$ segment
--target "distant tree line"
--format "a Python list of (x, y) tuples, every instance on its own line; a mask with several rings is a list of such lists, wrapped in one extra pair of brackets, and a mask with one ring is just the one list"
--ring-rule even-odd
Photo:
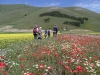
[[(50, 16), (62, 18), (67, 18), (72, 19), (78, 21), (76, 22), (70, 22), (66, 21), (62, 24), (69, 24), (74, 25), (79, 27), (81, 25), (79, 24), (84, 24), (84, 21), (88, 21), (88, 18), (86, 17), (78, 17), (72, 16), (65, 14), (61, 13), (58, 11), (51, 11), (53, 12), (48, 12), (40, 14), (39, 17), (48, 16)], [(77, 24), (79, 25), (76, 25)]]
[(72, 22), (66, 21), (62, 24), (69, 24), (75, 26), (80, 27), (81, 23), (77, 21), (76, 22)]

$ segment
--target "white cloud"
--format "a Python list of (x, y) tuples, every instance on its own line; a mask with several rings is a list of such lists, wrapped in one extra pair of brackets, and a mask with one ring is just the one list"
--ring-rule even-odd
[(75, 5), (76, 6), (78, 6), (89, 9), (90, 10), (100, 13), (100, 1), (96, 0), (92, 1), (91, 0), (85, 1), (83, 0), (82, 2)]
[(45, 6), (57, 6), (61, 3), (51, 3), (49, 4)]
[(53, 6), (57, 6), (61, 4), (59, 3), (42, 3), (44, 4), (39, 5), (41, 4), (37, 5), (35, 3), (35, 6), (42, 7), (46, 7)]

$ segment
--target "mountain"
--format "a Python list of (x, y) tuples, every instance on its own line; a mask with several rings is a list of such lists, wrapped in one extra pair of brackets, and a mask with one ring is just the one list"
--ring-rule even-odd
[[(43, 29), (51, 28), (52, 29), (54, 24), (58, 24), (57, 25), (59, 29), (64, 29), (62, 28), (67, 27), (67, 30), (74, 29), (86, 29), (94, 31), (100, 31), (100, 14), (86, 9), (79, 7), (62, 7), (64, 8), (56, 7), (38, 7), (30, 6), (22, 4), (16, 4), (12, 5), (0, 5), (0, 27), (7, 26), (7, 25), (11, 25), (15, 28), (22, 29), (32, 29), (34, 26), (35, 25), (41, 26)], [(84, 24), (81, 24), (80, 27), (79, 27), (72, 25), (66, 24), (62, 24), (66, 21), (72, 22), (76, 22), (76, 20), (69, 18), (50, 16), (46, 15), (42, 17), (38, 16), (41, 14), (49, 12), (53, 12), (54, 11), (58, 11), (62, 14), (69, 15), (70, 17), (74, 17), (73, 16), (77, 18), (82, 17), (87, 17), (88, 19), (88, 21), (84, 21)], [(44, 22), (44, 19), (47, 19), (48, 18), (50, 19), (49, 22)]]

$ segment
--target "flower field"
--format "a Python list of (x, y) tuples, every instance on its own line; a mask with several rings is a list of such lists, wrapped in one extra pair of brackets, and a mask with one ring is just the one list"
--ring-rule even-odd
[[(63, 34), (65, 35), (60, 35), (56, 37), (46, 38), (47, 39), (33, 41), (31, 40), (25, 43), (21, 42), (20, 42), (16, 44), (11, 44), (13, 45), (6, 49), (8, 49), (6, 55), (1, 55), (0, 58), (0, 74), (3, 75), (100, 75), (100, 35), (94, 34), (96, 35), (88, 34), (85, 35), (81, 34), (82, 35), (76, 34)], [(31, 35), (29, 36), (31, 37), (26, 38), (27, 40), (29, 39), (27, 38), (32, 39)]]
[(15, 43), (24, 41), (28, 41), (32, 39), (33, 39), (33, 35), (31, 34), (0, 34), (0, 48), (5, 48), (9, 46), (10, 45), (12, 44), (10, 43)]

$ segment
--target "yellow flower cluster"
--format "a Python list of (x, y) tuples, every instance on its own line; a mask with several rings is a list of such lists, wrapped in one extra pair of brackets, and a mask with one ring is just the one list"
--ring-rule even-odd
[(0, 34), (0, 48), (3, 48), (9, 46), (7, 45), (11, 45), (11, 43), (21, 42), (24, 41), (28, 41), (33, 39), (33, 34), (27, 33), (25, 34)]

